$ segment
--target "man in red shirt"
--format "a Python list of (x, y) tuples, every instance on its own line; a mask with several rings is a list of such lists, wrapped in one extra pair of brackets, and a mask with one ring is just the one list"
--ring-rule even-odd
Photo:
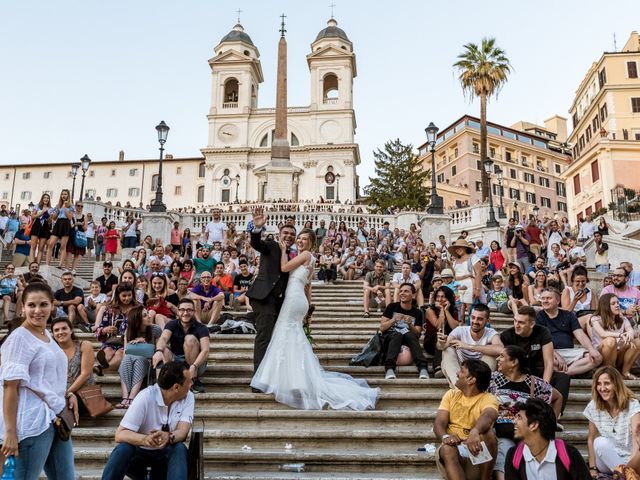
[(172, 251), (180, 253), (181, 252), (183, 232), (179, 229), (179, 222), (175, 221), (173, 225), (173, 229), (171, 231), (170, 243), (172, 247)]
[(233, 277), (229, 274), (224, 274), (224, 264), (221, 262), (216, 264), (214, 268), (214, 274), (212, 284), (221, 290), (222, 290), (225, 295), (225, 300), (229, 306), (230, 296), (233, 292)]
[(529, 241), (530, 251), (536, 255), (536, 257), (540, 255), (542, 242), (541, 237), (542, 232), (538, 225), (538, 218), (531, 218), (527, 227), (525, 230), (529, 237)]

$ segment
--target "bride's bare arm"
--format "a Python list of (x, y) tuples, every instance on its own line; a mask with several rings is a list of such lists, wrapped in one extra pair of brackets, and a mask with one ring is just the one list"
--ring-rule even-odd
[(285, 249), (282, 249), (281, 256), (281, 271), (286, 273), (291, 271), (301, 265), (309, 262), (311, 256), (310, 252), (305, 251), (298, 255), (293, 259), (289, 260)]

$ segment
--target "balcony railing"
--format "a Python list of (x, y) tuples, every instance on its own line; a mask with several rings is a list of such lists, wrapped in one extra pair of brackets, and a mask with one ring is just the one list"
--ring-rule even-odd
[(223, 109), (230, 109), (237, 108), (238, 106), (238, 102), (224, 102), (223, 105)]
[(324, 104), (338, 104), (339, 99), (337, 98), (324, 98), (323, 101)]

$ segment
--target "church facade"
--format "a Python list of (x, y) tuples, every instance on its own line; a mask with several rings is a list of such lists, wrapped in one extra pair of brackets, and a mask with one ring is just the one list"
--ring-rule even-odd
[[(259, 90), (264, 81), (259, 51), (241, 25), (237, 25), (214, 47), (214, 56), (209, 61), (212, 82), (206, 147), (201, 149), (202, 157), (179, 158), (168, 155), (164, 162), (163, 199), (168, 208), (203, 206), (247, 200), (252, 201), (285, 199), (291, 201), (324, 200), (356, 201), (359, 187), (356, 168), (360, 161), (359, 147), (354, 140), (356, 121), (353, 105), (353, 81), (356, 75), (356, 62), (351, 41), (333, 18), (314, 40), (307, 61), (310, 74), (310, 103), (306, 106), (295, 106), (279, 109), (284, 116), (290, 163), (287, 168), (274, 168), (272, 160), (276, 123), (276, 108), (258, 108)], [(158, 159), (128, 159), (121, 151), (119, 159), (92, 162), (84, 187), (84, 196), (123, 204), (148, 206), (156, 195)], [(34, 163), (18, 165), (0, 165), (0, 204), (10, 205), (36, 203), (44, 192), (57, 196), (60, 188), (73, 186), (69, 163)], [(79, 191), (81, 171), (77, 177), (76, 198)]]

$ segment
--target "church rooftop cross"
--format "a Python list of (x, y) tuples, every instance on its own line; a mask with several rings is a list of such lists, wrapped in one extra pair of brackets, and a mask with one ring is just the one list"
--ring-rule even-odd
[(237, 23), (240, 24), (241, 22), (241, 14), (243, 11), (239, 8), (236, 12), (238, 16), (237, 17)]
[(285, 25), (285, 20), (286, 16), (284, 13), (280, 16), (281, 18), (281, 27), (280, 32), (282, 37), (284, 37), (286, 32)]

